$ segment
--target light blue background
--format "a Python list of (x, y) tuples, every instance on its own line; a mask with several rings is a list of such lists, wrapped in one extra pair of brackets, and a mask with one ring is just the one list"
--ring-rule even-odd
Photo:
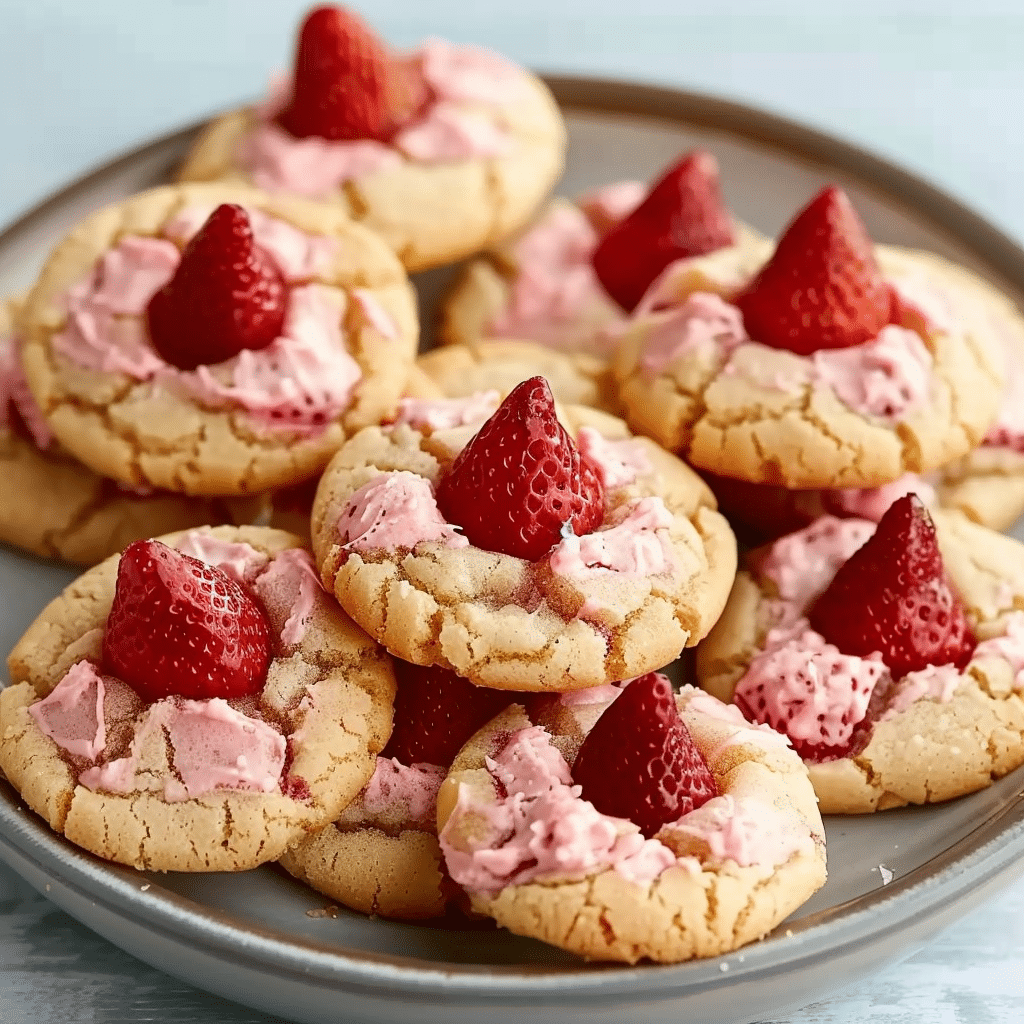
[[(535, 68), (635, 79), (708, 91), (767, 107), (861, 143), (931, 178), (1024, 242), (1024, 134), (1021, 111), (1024, 104), (1024, 3), (1007, 0), (830, 3), (826, 0), (726, 0), (705, 4), (648, 0), (573, 2), (526, 0), (504, 5), (468, 0), (383, 0), (362, 10), (393, 44), (409, 45), (428, 33), (489, 45)], [(289, 0), (178, 0), (172, 2), (0, 0), (0, 225), (94, 164), (149, 138), (260, 94), (271, 70), (288, 64), (297, 19), (307, 5)], [(137, 963), (63, 916), (0, 868), (0, 1022), (133, 1021), (263, 1022), (270, 1019), (204, 995)], [(1024, 1019), (1024, 883), (940, 936), (907, 964), (787, 1018), (784, 1024), (1014, 1024)]]

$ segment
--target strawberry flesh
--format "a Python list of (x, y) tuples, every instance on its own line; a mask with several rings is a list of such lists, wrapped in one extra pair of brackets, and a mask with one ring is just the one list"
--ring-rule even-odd
[(665, 824), (672, 822), (720, 794), (714, 778), (679, 714), (669, 679), (658, 673), (650, 673), (631, 682), (599, 718), (581, 746), (572, 769), (573, 781), (582, 787), (582, 796), (604, 814), (632, 820), (649, 839)]
[(828, 588), (821, 594), (809, 611), (809, 625), (844, 653), (864, 657), (878, 650), (895, 680), (931, 665), (965, 666), (976, 645), (963, 605), (948, 583), (930, 514), (917, 496), (910, 493), (894, 502), (885, 514), (872, 537), (842, 565)]
[(846, 194), (834, 186), (822, 190), (795, 218), (778, 241), (774, 254), (754, 279), (734, 301), (742, 313), (748, 335), (759, 343), (805, 355), (824, 349), (844, 348), (868, 342), (896, 318), (894, 292), (881, 275), (868, 232)]
[(258, 693), (264, 685), (271, 656), (270, 631), (263, 609), (244, 586), (218, 569), (151, 539), (130, 543), (120, 558), (114, 596), (103, 639), (103, 668), (129, 685), (145, 700), (153, 702), (173, 694), (193, 699), (235, 698)]
[(282, 333), (289, 289), (274, 259), (255, 242), (247, 212), (236, 204), (221, 204), (187, 245), (173, 278), (151, 298), (147, 308), (149, 334), (155, 350), (167, 362), (183, 370), (219, 363), (238, 354), (243, 349), (257, 350), (267, 347)]
[(296, 138), (319, 137), (329, 141), (368, 139), (387, 142), (404, 122), (410, 119), (425, 101), (426, 85), (411, 63), (397, 60), (384, 43), (363, 20), (347, 9), (329, 5), (313, 9), (303, 22), (298, 39), (292, 97), (277, 119), (280, 125)]
[(551, 391), (544, 377), (534, 377), (518, 385), (451, 464), (438, 483), (436, 495), (439, 509), (448, 522), (462, 527), (467, 540), (477, 547), (535, 561), (546, 555), (569, 527), (578, 536), (592, 532), (603, 522), (604, 490), (594, 466), (580, 452), (556, 416)]
[(516, 694), (475, 686), (466, 679), (440, 666), (425, 667), (396, 661), (398, 685), (395, 703), (393, 732), (381, 756), (396, 759), (406, 765), (424, 763), (447, 767), (464, 744), (477, 730), (511, 703)]
[(606, 292), (628, 312), (634, 309), (649, 286), (668, 264), (679, 259), (704, 255), (734, 243), (733, 221), (722, 203), (717, 163), (710, 153), (697, 149), (671, 167), (654, 186), (640, 206), (606, 233), (592, 255), (592, 266)]

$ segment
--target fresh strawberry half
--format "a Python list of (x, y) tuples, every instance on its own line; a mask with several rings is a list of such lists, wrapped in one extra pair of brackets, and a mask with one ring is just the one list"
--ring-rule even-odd
[(874, 534), (839, 570), (828, 588), (817, 600), (809, 611), (810, 625), (845, 654), (865, 656), (877, 650), (895, 679), (931, 665), (966, 665), (976, 644), (962, 605), (947, 581), (932, 519), (918, 496), (911, 494), (894, 501), (881, 520)]
[(805, 355), (818, 350), (850, 347), (873, 339), (883, 327), (894, 321), (894, 292), (882, 277), (867, 230), (846, 194), (835, 186), (822, 190), (787, 227), (768, 263), (734, 302), (741, 310), (749, 337), (767, 345)]
[(114, 597), (103, 640), (104, 669), (130, 685), (145, 700), (153, 702), (173, 694), (193, 699), (232, 698), (253, 694), (264, 686), (271, 655), (269, 627), (262, 609), (247, 589), (220, 570), (151, 539), (132, 542), (120, 557)]
[(334, 6), (322, 6), (311, 11), (301, 27), (296, 56), (292, 98), (277, 119), (284, 129), (297, 138), (316, 136), (331, 141), (366, 139), (387, 142), (399, 126), (416, 112), (425, 98), (426, 86), (411, 64), (397, 60), (384, 43), (363, 20), (349, 10)]
[(474, 686), (466, 679), (440, 666), (423, 667), (396, 661), (398, 686), (395, 703), (393, 732), (381, 756), (396, 758), (405, 765), (425, 763), (447, 767), (464, 744), (477, 730), (511, 703), (517, 694)]
[(247, 212), (236, 204), (221, 204), (186, 246), (174, 277), (152, 297), (147, 308), (148, 328), (154, 348), (166, 362), (185, 370), (224, 361), (245, 349), (259, 350), (269, 345), (280, 335), (284, 323), (288, 292), (284, 278), (272, 257), (255, 242)]
[(668, 264), (678, 259), (703, 255), (732, 244), (734, 235), (732, 219), (722, 203), (717, 163), (710, 153), (697, 149), (668, 170), (634, 211), (605, 234), (592, 256), (592, 265), (604, 289), (624, 309), (632, 312), (650, 285)]
[(466, 537), (477, 547), (535, 561), (543, 557), (569, 528), (578, 536), (592, 532), (603, 521), (604, 490), (593, 465), (583, 456), (556, 417), (552, 394), (544, 377), (536, 376), (517, 386), (457, 457), (436, 486), (438, 507), (449, 523), (461, 526)]
[(717, 784), (678, 711), (669, 679), (658, 673), (650, 673), (630, 683), (600, 717), (581, 746), (572, 769), (573, 781), (582, 787), (582, 795), (604, 814), (632, 820), (646, 837), (652, 837), (664, 824), (672, 822), (719, 794)]

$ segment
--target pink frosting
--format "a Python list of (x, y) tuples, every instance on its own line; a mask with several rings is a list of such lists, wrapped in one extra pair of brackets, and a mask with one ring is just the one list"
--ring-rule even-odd
[[(583, 877), (610, 868), (637, 884), (647, 884), (679, 861), (663, 843), (643, 837), (634, 823), (604, 815), (580, 797), (580, 787), (572, 785), (569, 768), (542, 728), (534, 726), (517, 731), (486, 765), (505, 795), (494, 804), (476, 802), (468, 786), (461, 785), (455, 807), (439, 838), (450, 874), (456, 882), (475, 892), (493, 893), (509, 885), (525, 884), (538, 879)], [(468, 814), (485, 822), (487, 835), (480, 835), (474, 823), (474, 849), (467, 852), (452, 845), (449, 838)]]
[(17, 352), (16, 340), (11, 337), (0, 337), (0, 430), (9, 429), (11, 405), (16, 409), (36, 447), (41, 451), (46, 451), (52, 443), (53, 435), (27, 383)]
[(14, 347), (14, 340), (10, 335), (0, 334), (0, 430), (8, 430), (10, 426), (10, 408), (13, 400), (12, 393), (12, 384), (17, 368), (17, 362)]
[(879, 718), (884, 721), (904, 711), (913, 703), (922, 699), (929, 699), (944, 703), (949, 702), (963, 677), (956, 666), (948, 664), (937, 666), (931, 665), (922, 670), (909, 673), (895, 685), (892, 692), (888, 695), (886, 711)]
[(147, 711), (132, 741), (129, 755), (86, 770), (79, 776), (79, 782), (90, 789), (123, 794), (145, 789), (145, 780), (140, 777), (139, 761), (144, 743), (155, 733), (163, 732), (172, 751), (171, 760), (177, 776), (165, 779), (163, 795), (166, 800), (173, 802), (194, 798), (218, 789), (242, 790), (269, 793), (278, 789), (285, 763), (286, 743), (282, 735), (266, 723), (243, 714), (218, 697), (204, 702), (169, 698), (152, 705)]
[(196, 529), (183, 534), (175, 543), (175, 549), (183, 553), (221, 570), (239, 582), (250, 584), (266, 568), (269, 557), (246, 543), (226, 541), (200, 529)]
[(686, 705), (687, 710), (734, 728), (732, 734), (719, 744), (718, 750), (745, 744), (750, 744), (769, 749), (791, 746), (788, 737), (774, 729), (769, 724), (751, 722), (746, 719), (735, 704), (726, 704), (705, 691), (684, 684), (680, 689), (680, 694), (688, 697)]
[(793, 739), (816, 745), (843, 746), (850, 741), (855, 727), (866, 715), (868, 704), (876, 686), (888, 672), (878, 652), (863, 658), (844, 654), (807, 626), (806, 620), (800, 620), (792, 627), (769, 630), (764, 649), (754, 656), (745, 674), (735, 686), (735, 699), (741, 699), (759, 718)]
[(580, 429), (577, 439), (577, 445), (581, 454), (593, 464), (606, 490), (627, 486), (635, 481), (637, 477), (653, 472), (653, 467), (642, 443), (634, 440), (607, 440), (598, 430), (585, 426)]
[(444, 520), (438, 509), (431, 485), (426, 479), (408, 471), (382, 473), (354, 492), (338, 520), (337, 531), (343, 547), (360, 552), (404, 547), (411, 548), (424, 541), (442, 542), (447, 547), (466, 547), (469, 541)]
[(628, 180), (608, 184), (592, 190), (579, 197), (576, 204), (590, 221), (598, 235), (602, 236), (614, 226), (634, 211), (646, 197), (648, 189), (646, 184), (640, 181)]
[(399, 809), (409, 823), (434, 831), (436, 827), (436, 805), (438, 792), (447, 772), (444, 767), (428, 764), (403, 765), (398, 759), (378, 757), (374, 773), (361, 795), (363, 806), (370, 817), (381, 816)]
[(670, 572), (678, 565), (666, 530), (675, 519), (660, 497), (650, 496), (627, 505), (625, 518), (615, 525), (578, 537), (572, 534), (562, 539), (553, 549), (549, 558), (552, 571), (560, 575), (577, 577), (602, 576), (612, 572), (638, 577)]
[(103, 679), (92, 664), (86, 661), (80, 661), (73, 665), (49, 695), (29, 707), (29, 713), (41, 731), (60, 747), (72, 755), (94, 761), (106, 746), (106, 732), (103, 712), (105, 688)]
[(405, 398), (400, 401), (395, 424), (407, 424), (419, 430), (428, 429), (432, 431), (444, 430), (473, 425), (481, 425), (497, 410), (500, 400), (499, 391), (488, 390), (460, 398), (421, 399)]
[(849, 515), (877, 523), (894, 502), (907, 494), (914, 493), (927, 505), (931, 506), (936, 503), (937, 496), (935, 487), (920, 475), (909, 473), (882, 487), (860, 489), (852, 488), (836, 490), (828, 493), (830, 500), (837, 509)]
[(824, 516), (806, 528), (781, 538), (773, 544), (758, 567), (760, 574), (774, 582), (781, 600), (793, 606), (797, 614), (802, 614), (804, 608), (828, 587), (841, 565), (873, 535), (876, 523), (858, 519), (841, 519), (831, 516)]
[(727, 358), (740, 344), (749, 341), (739, 309), (713, 293), (696, 292), (686, 298), (684, 302), (665, 311), (651, 314), (651, 327), (644, 339), (641, 365), (645, 375), (654, 376), (662, 372), (679, 356), (701, 351), (719, 354), (719, 358)]
[(421, 163), (434, 164), (496, 155), (508, 149), (512, 138), (474, 105), (501, 106), (514, 103), (526, 81), (521, 69), (490, 51), (468, 46), (456, 46), (442, 40), (429, 39), (408, 60), (419, 64), (432, 98), (419, 120), (399, 130), (391, 146), (372, 140), (330, 141), (315, 137), (296, 139), (274, 121), (289, 100), (287, 80), (274, 84), (269, 99), (254, 112), (258, 123), (241, 141), (236, 155), (240, 166), (249, 172), (255, 184), (269, 191), (284, 190), (311, 197), (324, 197), (346, 182), (400, 168), (404, 156)]
[[(128, 236), (103, 255), (91, 274), (68, 290), (66, 298), (69, 313), (66, 328), (54, 339), (57, 352), (78, 365), (103, 372), (123, 373), (137, 380), (152, 380), (189, 395), (212, 408), (240, 407), (266, 428), (284, 428), (306, 434), (317, 434), (349, 404), (352, 392), (361, 377), (361, 369), (345, 347), (340, 325), (344, 298), (337, 289), (315, 284), (292, 287), (282, 335), (261, 351), (245, 350), (215, 367), (199, 366), (195, 371), (182, 371), (164, 362), (149, 344), (144, 315), (150, 296), (172, 277), (181, 259), (177, 247), (165, 239)], [(294, 281), (306, 277), (322, 263), (333, 241), (309, 236), (276, 219), (254, 214), (254, 224)], [(182, 238), (188, 237), (202, 222), (199, 207), (189, 209), (169, 225)]]
[(511, 249), (518, 270), (512, 281), (508, 303), (491, 320), (487, 332), (492, 336), (526, 338), (554, 348), (571, 349), (586, 344), (588, 350), (600, 353), (613, 349), (615, 329), (625, 323), (625, 314), (605, 293), (589, 261), (598, 241), (597, 233), (583, 212), (574, 207), (559, 205), (552, 207), (527, 231), (519, 237)]
[(1009, 665), (1014, 675), (1014, 688), (1019, 691), (1024, 690), (1024, 612), (1014, 611), (1006, 617), (1003, 634), (978, 643), (972, 658), (997, 657), (1004, 659)]
[(281, 643), (286, 647), (298, 645), (303, 641), (317, 602), (323, 588), (309, 552), (301, 548), (289, 548), (276, 555), (267, 567), (255, 580), (255, 591), (266, 606), (275, 598), (291, 608), (280, 633)]
[(1024, 367), (1020, 365), (1019, 343), (1017, 348), (1009, 353), (1004, 365), (1006, 384), (1003, 399), (996, 422), (990, 429), (984, 440), (986, 446), (1011, 448), (1015, 451), (1024, 453)]
[(796, 854), (813, 854), (815, 846), (813, 838), (800, 820), (791, 814), (784, 814), (765, 802), (747, 797), (737, 798), (727, 794), (711, 799), (676, 823), (672, 828), (704, 841), (707, 845), (712, 859), (721, 862), (730, 860), (742, 867), (757, 865), (771, 867), (783, 864)]
[(392, 341), (397, 340), (399, 336), (398, 328), (394, 320), (372, 293), (365, 289), (358, 288), (352, 290), (352, 296), (370, 325), (384, 337)]
[(814, 380), (832, 388), (841, 401), (855, 411), (879, 418), (889, 423), (898, 422), (929, 399), (931, 392), (931, 378), (934, 360), (918, 333), (901, 327), (888, 325), (872, 341), (848, 348), (817, 351), (811, 356)]
[(567, 691), (559, 695), (558, 702), (564, 707), (571, 707), (610, 702), (619, 696), (622, 688), (616, 683), (606, 683), (571, 691)]

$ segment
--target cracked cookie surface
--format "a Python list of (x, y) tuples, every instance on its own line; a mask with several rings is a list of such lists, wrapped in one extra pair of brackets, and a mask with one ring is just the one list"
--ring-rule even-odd
[[(247, 699), (196, 701), (170, 697), (147, 706), (126, 684), (102, 672), (102, 636), (113, 598), (119, 556), (111, 557), (75, 581), (42, 612), (7, 660), (12, 684), (0, 694), (0, 768), (25, 801), (57, 831), (96, 855), (147, 870), (217, 871), (246, 869), (277, 858), (291, 844), (335, 817), (366, 783), (389, 733), (395, 682), (389, 656), (342, 613), (324, 592), (298, 539), (281, 531), (255, 527), (221, 527), (171, 535), (163, 541), (247, 580), (266, 611), (272, 638), (272, 660), (263, 691)], [(212, 724), (218, 733), (191, 732)]]
[[(479, 91), (486, 77), (445, 102), (458, 118), (465, 117), (502, 142), (487, 154), (426, 162), (392, 147), (380, 147), (388, 159), (379, 168), (365, 168), (340, 182), (326, 182), (302, 193), (339, 209), (384, 237), (410, 271), (419, 271), (465, 257), (519, 229), (529, 219), (562, 170), (566, 142), (564, 122), (550, 91), (538, 78), (495, 55), (485, 55), (500, 62), (510, 91), (506, 99), (497, 89)], [(219, 181), (272, 187), (266, 174), (255, 173), (238, 155), (257, 130), (266, 130), (270, 111), (264, 106), (233, 111), (213, 121), (203, 132), (177, 175), (179, 181)], [(455, 56), (482, 53), (474, 47), (450, 47)], [(322, 140), (290, 140), (300, 146)]]
[[(911, 804), (938, 802), (976, 791), (1024, 763), (1024, 576), (1024, 544), (975, 524), (955, 510), (933, 513), (945, 570), (965, 609), (979, 644), (962, 672), (949, 665), (898, 680), (883, 679), (863, 721), (871, 724), (865, 743), (845, 757), (807, 764), (823, 813), (864, 813)], [(699, 684), (721, 700), (730, 701), (752, 662), (764, 649), (766, 637), (782, 598), (803, 607), (827, 585), (838, 566), (823, 560), (813, 569), (780, 585), (765, 569), (769, 548), (752, 552), (738, 575), (725, 612), (696, 654)], [(871, 534), (874, 525), (860, 520), (861, 528), (854, 546)]]
[[(632, 438), (622, 421), (596, 410), (572, 406), (559, 417), (574, 437), (587, 437), (593, 451), (610, 442), (609, 472), (621, 474), (621, 483), (606, 486), (605, 525), (578, 543), (612, 544), (612, 527), (652, 514), (660, 525), (637, 529), (636, 567), (616, 569), (597, 560), (556, 569), (550, 556), (536, 563), (473, 547), (439, 517), (433, 495), (433, 485), (491, 411), (472, 423), (436, 429), (405, 424), (364, 430), (340, 450), (324, 473), (313, 508), (313, 549), (325, 583), (353, 618), (398, 657), (421, 665), (443, 665), (478, 685), (511, 690), (570, 690), (630, 677), (663, 666), (705, 635), (719, 614), (735, 570), (736, 542), (705, 485), (687, 466), (645, 438)], [(386, 514), (348, 530), (361, 495), (395, 486), (402, 490), (385, 507), (417, 510), (426, 514), (428, 527)], [(551, 550), (568, 554), (574, 540), (568, 538)], [(641, 566), (640, 548), (652, 555), (649, 572)], [(395, 528), (400, 540), (373, 540)]]
[[(511, 842), (498, 825), (504, 785), (493, 772), (502, 751), (522, 736), (546, 760), (560, 760), (567, 774), (583, 740), (609, 700), (566, 704), (564, 698), (546, 698), (529, 712), (515, 704), (473, 737), (457, 757), (438, 797), (438, 827), (450, 871), (467, 888), (473, 909), (516, 933), (534, 937), (594, 960), (675, 962), (723, 954), (766, 935), (825, 882), (824, 831), (807, 774), (796, 754), (777, 736), (747, 725), (739, 714), (687, 686), (676, 698), (680, 713), (713, 774), (721, 795), (674, 823), (667, 824), (641, 846), (633, 822), (602, 816), (570, 789), (559, 804), (562, 829), (540, 817), (530, 827), (552, 860), (539, 869), (520, 851), (506, 851)], [(604, 827), (613, 852), (629, 841), (631, 852), (623, 858), (593, 852), (589, 863), (559, 870), (555, 863), (569, 864), (567, 842), (585, 843)], [(576, 814), (593, 827), (575, 833), (567, 819)], [(534, 774), (530, 797), (544, 789)]]
[[(418, 333), (414, 296), (403, 269), (384, 243), (338, 210), (231, 186), (190, 185), (156, 188), (88, 216), (55, 248), (28, 298), (20, 323), (24, 372), (34, 396), (57, 440), (89, 468), (128, 486), (214, 496), (248, 494), (293, 485), (316, 474), (347, 435), (392, 413), (415, 355)], [(145, 304), (173, 271), (184, 243), (219, 203), (238, 203), (250, 211), (258, 244), (273, 249), (290, 288), (285, 334), (260, 352), (246, 351), (218, 365), (181, 372), (158, 357), (145, 330)], [(345, 365), (346, 387), (337, 375), (320, 373), (310, 354), (314, 347), (319, 359)], [(82, 310), (70, 317), (66, 302), (75, 295)], [(154, 253), (171, 269), (153, 268)]]
[(622, 405), (633, 429), (649, 435), (696, 466), (745, 481), (801, 488), (881, 486), (909, 472), (924, 473), (964, 455), (979, 444), (995, 419), (1003, 386), (1002, 344), (987, 325), (980, 325), (970, 300), (952, 276), (907, 250), (877, 245), (876, 252), (883, 275), (915, 309), (913, 328), (888, 325), (873, 341), (846, 349), (824, 350), (807, 357), (768, 347), (748, 338), (738, 309), (729, 303), (769, 254), (755, 249), (727, 251), (674, 265), (646, 298), (616, 353), (615, 368)]

